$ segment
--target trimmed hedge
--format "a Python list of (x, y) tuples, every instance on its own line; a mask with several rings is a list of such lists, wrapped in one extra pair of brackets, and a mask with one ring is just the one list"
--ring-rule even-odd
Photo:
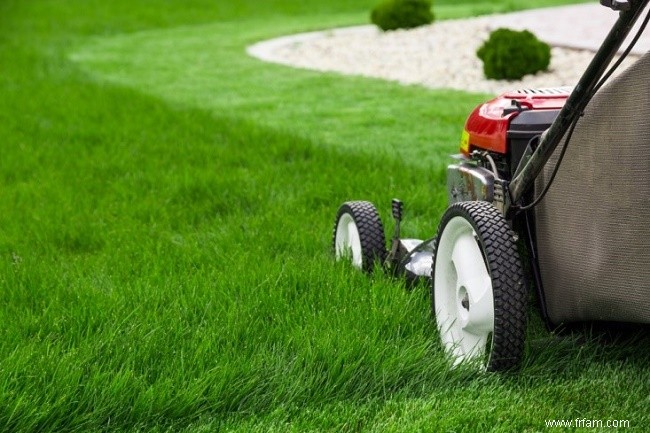
[(549, 45), (541, 41), (533, 34), (526, 30), (520, 31), (501, 28), (491, 32), (489, 39), (477, 50), (477, 55), (483, 62), (483, 69), (486, 77), (492, 79), (500, 79), (517, 80), (528, 74), (532, 74), (548, 69), (551, 57), (551, 51)]
[(432, 2), (429, 0), (385, 0), (374, 8), (371, 13), (371, 21), (380, 28), (385, 31), (399, 29), (407, 29), (429, 24), (433, 22), (434, 16), (432, 9)]

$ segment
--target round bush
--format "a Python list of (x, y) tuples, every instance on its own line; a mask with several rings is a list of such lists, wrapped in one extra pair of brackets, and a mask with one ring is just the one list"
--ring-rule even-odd
[(502, 28), (491, 32), (489, 39), (477, 50), (477, 55), (483, 62), (483, 69), (486, 77), (492, 79), (500, 79), (517, 80), (528, 74), (532, 74), (548, 69), (551, 57), (551, 51), (549, 45), (537, 39), (535, 35), (528, 31), (518, 31)]
[(408, 29), (432, 23), (435, 18), (431, 10), (432, 4), (430, 0), (385, 0), (374, 8), (371, 13), (371, 21), (383, 30)]

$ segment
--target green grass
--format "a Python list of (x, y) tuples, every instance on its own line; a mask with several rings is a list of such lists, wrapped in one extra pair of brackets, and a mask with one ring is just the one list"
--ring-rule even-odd
[[(402, 284), (380, 275), (368, 278), (330, 260), (331, 221), (340, 202), (361, 197), (377, 202), (386, 221), (389, 198), (399, 196), (407, 202), (406, 234), (431, 236), (445, 204), (444, 171), (448, 154), (455, 151), (465, 114), (485, 96), (394, 85), (381, 81), (310, 72), (263, 64), (244, 55), (244, 46), (253, 41), (290, 32), (364, 22), (374, 1), (113, 1), (3, 1), (0, 6), (0, 264), (0, 432), (75, 431), (181, 431), (543, 431), (545, 418), (628, 418), (640, 432), (648, 422), (649, 386), (647, 338), (605, 343), (593, 337), (549, 336), (533, 314), (524, 367), (518, 375), (480, 375), (464, 369), (450, 371), (437, 344), (425, 287), (406, 292)], [(450, 17), (515, 8), (515, 2), (440, 2), (437, 16)], [(535, 1), (526, 6), (558, 4), (562, 1)]]

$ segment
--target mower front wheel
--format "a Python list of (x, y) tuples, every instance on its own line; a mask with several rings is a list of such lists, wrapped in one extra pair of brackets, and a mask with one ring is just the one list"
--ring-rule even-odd
[(477, 201), (456, 203), (447, 209), (440, 223), (435, 243), (431, 285), (432, 307), (443, 346), (454, 364), (470, 361), (489, 371), (499, 371), (513, 368), (519, 364), (523, 354), (526, 322), (527, 296), (521, 263), (516, 247), (515, 236), (502, 214), (490, 203)]
[(351, 261), (352, 265), (366, 272), (372, 272), (375, 263), (383, 264), (387, 253), (385, 239), (384, 228), (376, 208), (372, 203), (365, 201), (352, 201), (344, 203), (339, 209), (335, 221), (333, 237), (333, 245), (335, 256), (337, 260), (343, 259)]

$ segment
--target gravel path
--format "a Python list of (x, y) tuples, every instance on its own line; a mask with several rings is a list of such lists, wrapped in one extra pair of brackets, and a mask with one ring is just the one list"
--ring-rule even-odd
[[(289, 36), (259, 43), (248, 48), (248, 53), (263, 60), (308, 69), (380, 78), (407, 84), (418, 84), (433, 88), (448, 88), (480, 92), (495, 93), (525, 87), (571, 86), (575, 84), (594, 54), (591, 50), (596, 49), (616, 18), (616, 14), (601, 6), (590, 4), (460, 20), (439, 21), (431, 25), (409, 30), (382, 32), (371, 25)], [(499, 27), (527, 28), (552, 45), (552, 59), (549, 71), (527, 76), (520, 81), (507, 81), (487, 80), (483, 77), (482, 64), (475, 53), (492, 30)], [(644, 36), (635, 51), (643, 54), (650, 46), (650, 38)], [(631, 56), (622, 66), (629, 66), (637, 57)]]

